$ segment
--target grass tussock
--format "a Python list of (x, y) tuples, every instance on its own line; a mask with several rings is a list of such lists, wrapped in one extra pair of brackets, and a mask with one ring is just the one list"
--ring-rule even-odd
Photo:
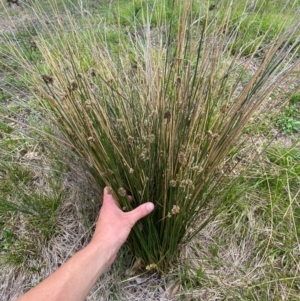
[[(43, 108), (43, 113), (64, 136), (66, 140), (58, 142), (67, 145), (82, 158), (100, 187), (109, 186), (112, 193), (124, 210), (128, 210), (145, 201), (153, 201), (156, 206), (154, 213), (135, 227), (128, 242), (130, 246), (146, 268), (164, 271), (168, 269), (180, 245), (187, 242), (202, 229), (223, 209), (223, 205), (229, 200), (232, 186), (239, 176), (256, 155), (249, 150), (255, 146), (248, 143), (249, 153), (253, 154), (244, 158), (242, 167), (238, 168), (230, 155), (239, 151), (250, 138), (256, 125), (254, 121), (265, 111), (282, 103), (287, 94), (278, 88), (284, 82), (285, 90), (294, 93), (298, 90), (295, 75), (299, 66), (297, 55), (299, 44), (298, 34), (300, 25), (296, 17), (281, 19), (271, 40), (269, 36), (276, 18), (264, 28), (258, 38), (245, 42), (244, 38), (252, 28), (251, 20), (244, 26), (248, 13), (246, 5), (238, 19), (234, 17), (237, 10), (235, 1), (221, 1), (216, 11), (195, 1), (175, 1), (134, 1), (132, 13), (125, 23), (119, 12), (119, 4), (112, 5), (111, 15), (101, 20), (74, 18), (66, 11), (62, 19), (53, 5), (54, 17), (51, 24), (38, 5), (32, 8), (38, 17), (38, 25), (32, 24), (36, 34), (24, 50), (13, 37), (7, 36), (6, 42), (14, 63), (22, 67), (24, 78), (40, 101)], [(255, 24), (258, 31), (266, 23)], [(258, 10), (253, 16), (261, 15), (264, 10)], [(128, 195), (134, 196), (134, 203), (130, 202)], [(39, 34), (38, 28), (43, 28), (43, 34)], [(27, 53), (36, 52), (35, 58)]]

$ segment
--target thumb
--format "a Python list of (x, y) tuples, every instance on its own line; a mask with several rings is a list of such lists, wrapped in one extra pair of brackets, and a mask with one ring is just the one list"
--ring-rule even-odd
[(130, 218), (133, 225), (140, 219), (144, 217), (153, 211), (154, 207), (154, 204), (150, 202), (148, 202), (141, 205), (130, 212)]

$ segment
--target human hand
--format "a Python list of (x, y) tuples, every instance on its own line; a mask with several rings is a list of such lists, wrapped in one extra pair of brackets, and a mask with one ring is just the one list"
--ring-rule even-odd
[(132, 228), (138, 220), (144, 217), (150, 213), (154, 208), (153, 203), (148, 202), (141, 205), (133, 210), (129, 212), (123, 212), (118, 206), (112, 195), (108, 193), (108, 188), (104, 188), (103, 203), (97, 223), (96, 227), (91, 243), (94, 244), (100, 244), (105, 247), (106, 250), (110, 250), (112, 257), (111, 262), (114, 260), (120, 247), (124, 244)]

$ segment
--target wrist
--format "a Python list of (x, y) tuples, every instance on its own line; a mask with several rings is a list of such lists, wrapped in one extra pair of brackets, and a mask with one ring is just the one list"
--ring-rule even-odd
[(94, 260), (94, 263), (99, 266), (100, 269), (106, 269), (112, 264), (116, 257), (116, 252), (114, 252), (113, 248), (112, 248), (104, 242), (100, 240), (94, 241), (96, 240), (92, 240), (85, 248), (90, 255), (92, 260)]

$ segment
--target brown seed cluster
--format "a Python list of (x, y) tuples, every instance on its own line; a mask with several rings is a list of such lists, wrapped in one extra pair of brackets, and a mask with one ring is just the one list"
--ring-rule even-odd
[(180, 187), (185, 189), (187, 187), (194, 189), (193, 181), (190, 179), (185, 179), (187, 180), (182, 180), (180, 183)]
[(172, 214), (174, 215), (180, 213), (180, 207), (177, 205), (173, 205), (173, 207), (171, 211)]
[(132, 145), (134, 144), (134, 137), (130, 136), (129, 135), (127, 139), (129, 144)]
[(208, 135), (209, 139), (211, 139), (215, 141), (219, 138), (219, 135), (215, 133), (212, 133), (212, 131), (208, 131)]
[(53, 77), (45, 74), (41, 76), (43, 80), (46, 84), (53, 84), (54, 80)]
[(121, 187), (118, 189), (118, 194), (121, 196), (126, 196), (126, 194), (127, 194), (125, 189)]
[(140, 159), (144, 161), (144, 159), (145, 161), (147, 157), (145, 152), (142, 152), (139, 157)]
[(70, 87), (67, 89), (71, 92), (72, 91), (74, 91), (78, 89), (78, 85), (76, 81), (74, 79), (72, 82), (71, 80)]
[(185, 152), (179, 152), (178, 157), (178, 162), (181, 164), (185, 164), (187, 161), (186, 157), (184, 153)]
[(176, 187), (177, 183), (177, 181), (175, 180), (170, 180), (169, 185), (172, 187)]
[(95, 69), (92, 69), (90, 74), (91, 74), (92, 77), (95, 77), (97, 74)]
[(8, 5), (10, 8), (12, 4), (17, 4), (15, 5), (20, 6), (19, 0), (7, 0), (8, 4)]
[(170, 111), (166, 111), (164, 114), (164, 119), (167, 121), (169, 121), (171, 117), (171, 112)]
[(224, 113), (223, 114), (227, 112), (229, 108), (229, 105), (227, 104), (223, 104), (221, 107), (220, 111), (222, 112), (220, 113)]
[(30, 50), (34, 51), (35, 50), (37, 49), (37, 46), (35, 41), (32, 37), (29, 42), (30, 46)]
[(180, 85), (182, 81), (181, 78), (182, 77), (177, 77), (176, 82), (177, 85)]

